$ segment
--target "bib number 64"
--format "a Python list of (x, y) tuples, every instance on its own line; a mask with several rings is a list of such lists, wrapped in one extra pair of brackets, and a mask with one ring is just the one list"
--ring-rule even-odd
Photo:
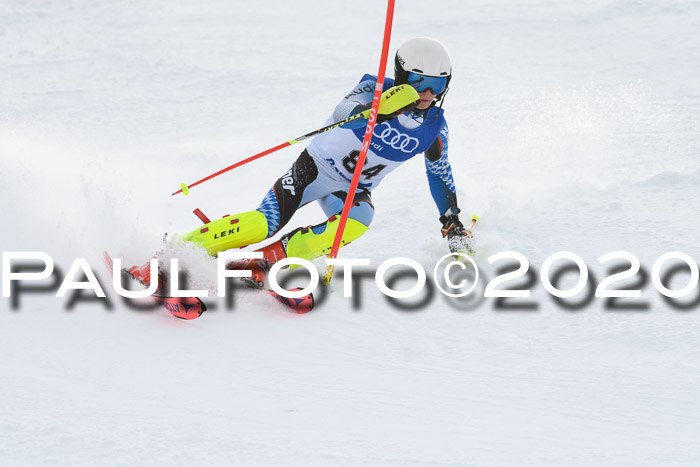
[[(360, 151), (354, 150), (348, 155), (342, 161), (343, 166), (348, 172), (353, 173), (357, 164)], [(364, 178), (368, 180), (379, 174), (387, 165), (379, 164), (374, 166), (366, 168), (361, 174)], [(368, 161), (366, 158), (365, 162), (365, 166), (367, 166)]]

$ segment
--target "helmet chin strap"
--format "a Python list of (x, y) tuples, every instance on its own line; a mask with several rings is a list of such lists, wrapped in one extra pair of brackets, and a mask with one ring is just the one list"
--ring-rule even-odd
[[(436, 122), (442, 108), (443, 102), (446, 95), (450, 88), (447, 88), (442, 94), (439, 99), (433, 100), (428, 108), (424, 109), (415, 109), (415, 108), (410, 111), (411, 117), (421, 125), (430, 125)], [(435, 115), (428, 121), (427, 117), (427, 113), (430, 109), (436, 105), (439, 100), (440, 103), (437, 114)], [(418, 119), (422, 117), (424, 119), (418, 122)]]
[[(442, 107), (442, 105), (444, 101), (444, 99), (449, 90), (449, 87), (447, 87), (443, 92), (438, 98), (438, 99), (440, 102), (440, 110)], [(434, 104), (435, 103), (431, 104), (434, 105)]]

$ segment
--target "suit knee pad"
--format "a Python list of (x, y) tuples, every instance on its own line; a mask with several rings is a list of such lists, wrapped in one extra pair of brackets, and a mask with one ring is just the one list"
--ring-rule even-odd
[(373, 218), (374, 208), (372, 204), (367, 202), (362, 201), (355, 204), (350, 210), (349, 215), (349, 219), (353, 219), (359, 222), (368, 227), (369, 227)]

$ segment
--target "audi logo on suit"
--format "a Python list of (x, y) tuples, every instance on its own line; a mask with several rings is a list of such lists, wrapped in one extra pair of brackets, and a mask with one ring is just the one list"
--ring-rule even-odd
[(420, 143), (418, 139), (401, 132), (397, 129), (391, 127), (388, 123), (384, 122), (382, 124), (375, 127), (374, 136), (378, 138), (386, 144), (397, 150), (408, 153), (413, 153), (417, 150)]

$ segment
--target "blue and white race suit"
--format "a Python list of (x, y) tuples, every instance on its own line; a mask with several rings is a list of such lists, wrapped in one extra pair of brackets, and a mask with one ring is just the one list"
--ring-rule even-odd
[[(369, 193), (380, 183), (385, 176), (404, 162), (418, 154), (424, 153), (430, 190), (440, 215), (445, 215), (449, 211), (458, 212), (454, 181), (448, 157), (448, 127), (441, 109), (433, 107), (422, 113), (408, 112), (376, 125), (367, 155), (350, 217), (369, 226), (374, 210)], [(298, 208), (312, 201), (318, 200), (328, 217), (340, 213), (352, 178), (364, 137), (367, 120), (359, 119), (351, 123), (316, 136), (294, 164), (272, 187), (258, 209), (265, 214), (268, 220), (268, 236), (272, 235), (285, 225)], [(346, 118), (371, 104), (376, 84), (376, 76), (365, 75), (360, 82), (336, 107), (332, 116), (325, 122), (329, 125)], [(393, 80), (387, 77), (384, 82), (384, 90), (393, 86)]]

